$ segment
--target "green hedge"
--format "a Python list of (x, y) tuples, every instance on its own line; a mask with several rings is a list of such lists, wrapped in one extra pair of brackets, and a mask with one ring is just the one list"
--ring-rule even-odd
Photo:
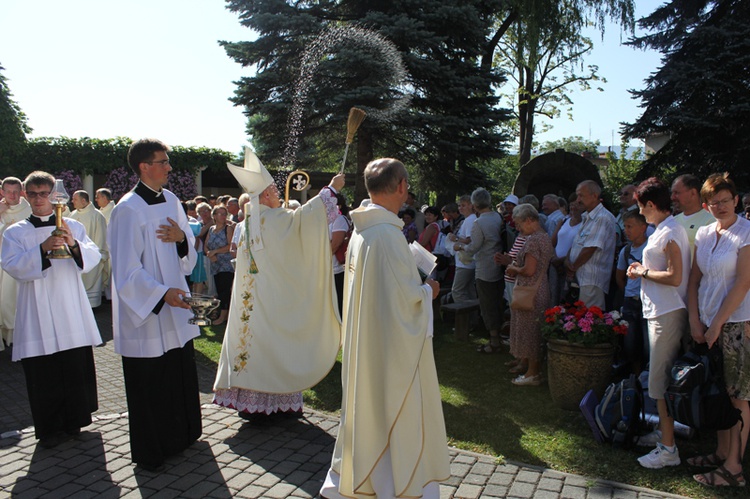
[[(52, 173), (70, 169), (82, 176), (88, 174), (107, 174), (114, 169), (121, 166), (127, 166), (127, 151), (133, 139), (125, 137), (106, 139), (55, 137), (41, 137), (28, 140), (19, 158), (15, 159), (13, 164), (6, 164), (0, 158), (0, 172), (3, 177), (10, 175), (22, 178), (31, 171), (42, 170)], [(219, 172), (224, 171), (226, 163), (235, 159), (235, 155), (224, 150), (202, 147), (188, 147), (174, 146), (170, 156), (173, 168), (177, 170), (188, 170), (195, 172), (202, 167), (206, 167), (207, 171)]]

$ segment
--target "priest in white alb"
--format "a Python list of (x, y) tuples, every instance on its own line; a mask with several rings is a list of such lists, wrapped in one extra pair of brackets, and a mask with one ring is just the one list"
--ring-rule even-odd
[(71, 197), (75, 210), (70, 214), (70, 218), (78, 221), (85, 227), (87, 235), (96, 245), (100, 249), (101, 260), (97, 267), (83, 276), (83, 280), (91, 307), (95, 308), (101, 305), (103, 289), (103, 268), (108, 264), (109, 256), (106, 239), (107, 223), (105, 218), (93, 205), (89, 200), (89, 194), (84, 190), (78, 190)]
[[(107, 226), (110, 220), (112, 211), (115, 207), (115, 203), (112, 199), (112, 192), (107, 188), (99, 188), (95, 194), (95, 202), (100, 212), (104, 216)], [(108, 259), (103, 262), (102, 275), (102, 284), (105, 298), (110, 301), (111, 297), (111, 261)]]
[(123, 197), (113, 210), (108, 230), (108, 239), (112, 265), (112, 300), (114, 347), (122, 357), (125, 386), (129, 414), (130, 448), (133, 462), (149, 471), (162, 471), (166, 458), (182, 451), (198, 439), (202, 433), (199, 392), (192, 339), (200, 335), (199, 328), (187, 322), (194, 315), (182, 298), (187, 294), (186, 276), (191, 273), (197, 259), (192, 230), (178, 198), (165, 188), (171, 170), (168, 145), (154, 139), (143, 139), (133, 143), (128, 150), (128, 164), (140, 176), (137, 185)]
[[(51, 236), (56, 227), (56, 218), (49, 197), (56, 181), (50, 174), (36, 171), (27, 176), (24, 185), (27, 197), (30, 201), (32, 213), (28, 218), (11, 226), (5, 231), (0, 256), (2, 269), (19, 282), (12, 361), (22, 361), (35, 433), (43, 447), (52, 447), (77, 435), (82, 427), (92, 424), (91, 415), (98, 407), (95, 367), (92, 347), (102, 343), (100, 335), (80, 277), (99, 263), (100, 254), (93, 242), (88, 238), (82, 225), (71, 219), (63, 219), (63, 236)], [(50, 250), (67, 247), (72, 257), (65, 259), (49, 258)]]
[(254, 154), (246, 148), (244, 168), (227, 165), (251, 199), (244, 208), (246, 216), (240, 228), (242, 232), (237, 247), (236, 271), (229, 314), (214, 389), (214, 403), (238, 410), (241, 417), (257, 421), (273, 414), (301, 414), (303, 404), (301, 391), (316, 384), (325, 377), (335, 363), (340, 344), (340, 320), (335, 301), (331, 251), (328, 236), (328, 225), (338, 214), (335, 193), (344, 186), (344, 174), (336, 175), (328, 186), (295, 212), (281, 207), (279, 193), (272, 177)]
[(408, 194), (408, 177), (404, 165), (396, 159), (379, 159), (368, 164), (363, 176), (372, 203), (349, 213), (355, 226), (347, 251), (343, 309), (342, 399), (341, 420), (331, 466), (319, 495), (328, 499), (353, 498), (440, 498), (439, 481), (450, 478), (449, 455), (432, 344), (432, 300), (438, 295), (439, 285), (431, 278), (422, 283), (415, 261), (402, 234), (403, 222), (397, 215)]
[[(3, 198), (0, 202), (0, 248), (1, 248), (4, 231), (13, 224), (19, 221), (24, 220), (31, 214), (31, 208), (27, 200), (21, 196), (22, 186), (20, 179), (13, 177), (6, 177), (2, 182), (2, 192)], [(4, 343), (11, 345), (13, 341), (16, 305), (17, 283), (11, 276), (4, 271), (0, 271), (0, 351), (4, 350)]]

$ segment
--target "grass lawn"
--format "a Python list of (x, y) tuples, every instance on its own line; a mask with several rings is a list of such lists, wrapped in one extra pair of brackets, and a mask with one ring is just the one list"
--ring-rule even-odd
[[(507, 352), (496, 355), (480, 355), (475, 352), (476, 345), (485, 340), (477, 336), (468, 344), (455, 341), (451, 332), (452, 325), (437, 321), (434, 349), (449, 443), (456, 447), (528, 464), (538, 465), (561, 471), (616, 481), (692, 497), (747, 497), (747, 489), (709, 489), (694, 482), (691, 474), (697, 472), (685, 465), (659, 470), (642, 469), (635, 459), (650, 449), (622, 450), (596, 443), (586, 422), (579, 412), (564, 411), (554, 406), (546, 385), (535, 387), (516, 387), (510, 383), (511, 377), (503, 363), (511, 358)], [(305, 403), (317, 410), (335, 414), (340, 410), (341, 390), (340, 379), (341, 367), (340, 356), (332, 371), (321, 383), (304, 392)], [(214, 328), (202, 328), (202, 335), (195, 343), (199, 361), (215, 367), (218, 361), (225, 325)], [(700, 452), (710, 452), (715, 444), (713, 436), (707, 433), (690, 440), (677, 440), (682, 460)], [(750, 460), (745, 458), (745, 470), (750, 469)]]

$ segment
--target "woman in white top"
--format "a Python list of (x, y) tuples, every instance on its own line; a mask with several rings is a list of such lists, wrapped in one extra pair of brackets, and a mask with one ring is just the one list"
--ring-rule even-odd
[(718, 341), (723, 350), (725, 383), (734, 406), (741, 410), (744, 426), (739, 422), (731, 429), (718, 432), (718, 444), (715, 453), (688, 459), (689, 464), (701, 467), (719, 466), (715, 471), (693, 476), (700, 484), (721, 486), (726, 485), (745, 486), (742, 461), (750, 427), (750, 322), (750, 222), (734, 213), (738, 202), (738, 194), (734, 184), (725, 174), (714, 174), (707, 179), (701, 190), (703, 205), (717, 221), (698, 230), (695, 241), (695, 256), (689, 280), (688, 301), (691, 334), (697, 343), (707, 342), (709, 347)]
[(687, 285), (690, 266), (689, 242), (686, 231), (676, 222), (671, 214), (670, 188), (658, 179), (652, 177), (641, 183), (636, 190), (635, 196), (641, 213), (649, 224), (653, 224), (656, 228), (643, 251), (642, 263), (634, 262), (628, 267), (627, 274), (630, 279), (641, 278), (641, 298), (644, 319), (647, 319), (650, 353), (650, 366), (648, 386), (649, 396), (656, 400), (660, 423), (660, 439), (654, 450), (638, 459), (643, 467), (654, 469), (680, 465), (680, 460), (674, 437), (674, 420), (668, 414), (664, 396), (669, 384), (671, 369), (678, 356), (682, 342), (686, 339), (689, 331), (686, 304)]

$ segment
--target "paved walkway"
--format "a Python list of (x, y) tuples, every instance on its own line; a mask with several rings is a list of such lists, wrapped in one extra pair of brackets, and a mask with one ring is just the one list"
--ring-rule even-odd
[[(9, 351), (0, 352), (0, 379), (4, 388), (0, 392), (0, 497), (36, 498), (139, 497), (180, 497), (305, 498), (316, 497), (329, 465), (338, 426), (338, 418), (306, 409), (302, 419), (280, 421), (270, 426), (261, 428), (245, 423), (234, 411), (210, 405), (213, 374), (205, 365), (198, 368), (203, 406), (203, 437), (186, 451), (167, 460), (166, 471), (157, 474), (134, 468), (129, 457), (128, 423), (120, 358), (114, 353), (111, 340), (111, 318), (109, 308), (104, 305), (96, 314), (106, 345), (95, 349), (99, 394), (99, 410), (95, 415), (95, 421), (76, 438), (51, 450), (36, 446), (21, 365), (10, 361)], [(495, 457), (451, 449), (451, 478), (441, 485), (441, 498), (507, 497), (552, 499), (625, 498), (641, 499), (678, 496), (606, 481), (591, 479), (512, 462), (497, 464)]]

